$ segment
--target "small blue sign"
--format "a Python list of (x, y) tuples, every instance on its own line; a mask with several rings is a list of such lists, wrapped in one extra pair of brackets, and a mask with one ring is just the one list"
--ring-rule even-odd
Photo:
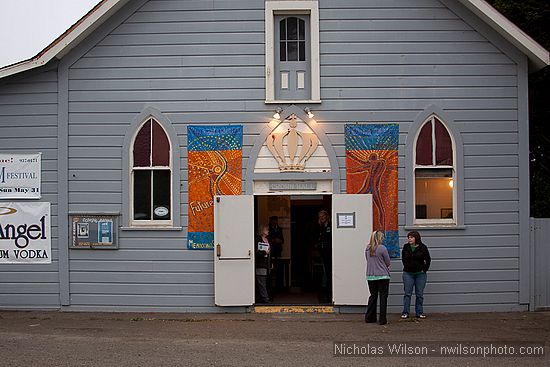
[(113, 235), (112, 226), (113, 222), (111, 221), (98, 221), (98, 242), (101, 243), (112, 243), (113, 239)]

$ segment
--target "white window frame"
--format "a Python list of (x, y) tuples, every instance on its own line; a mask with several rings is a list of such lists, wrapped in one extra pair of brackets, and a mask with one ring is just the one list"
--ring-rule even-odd
[[(417, 131), (413, 146), (413, 175), (412, 179), (413, 185), (413, 215), (415, 225), (457, 225), (457, 175), (456, 166), (457, 162), (456, 151), (456, 143), (453, 135), (442, 119), (434, 114), (433, 114), (425, 120)], [(452, 171), (453, 190), (452, 194), (453, 210), (453, 218), (417, 219), (416, 216), (416, 173), (417, 169), (451, 169)], [(453, 165), (436, 165), (435, 159), (436, 153), (435, 118), (443, 124), (451, 140), (452, 148)], [(423, 128), (427, 122), (431, 122), (432, 126), (432, 165), (418, 165), (416, 162), (416, 155), (418, 139)]]
[[(265, 103), (321, 103), (320, 96), (320, 67), (319, 44), (319, 13), (318, 0), (286, 1), (279, 1), (266, 1), (265, 10), (265, 48), (266, 72), (265, 76), (266, 84), (266, 92)], [(310, 18), (310, 64), (311, 96), (309, 100), (275, 100), (275, 78), (274, 74), (275, 66), (275, 55), (274, 42), (275, 38), (274, 17), (281, 14), (295, 15), (308, 14)]]
[[(172, 228), (174, 221), (174, 205), (173, 170), (172, 143), (169, 135), (161, 123), (151, 116), (150, 116), (141, 123), (135, 131), (130, 143), (129, 154), (129, 201), (130, 205), (129, 216), (129, 226), (134, 227), (161, 228)], [(151, 220), (134, 220), (134, 171), (146, 171), (165, 170), (170, 169), (170, 220), (153, 220), (153, 213), (151, 213)], [(151, 121), (151, 133), (152, 135), (153, 122), (156, 122), (162, 129), (169, 144), (169, 166), (160, 166), (134, 167), (134, 158), (133, 149), (137, 135), (148, 121)], [(151, 135), (150, 163), (152, 162), (153, 148), (153, 140)], [(153, 200), (154, 189), (152, 181), (151, 184), (151, 200)], [(151, 174), (151, 180), (153, 180), (153, 176)]]

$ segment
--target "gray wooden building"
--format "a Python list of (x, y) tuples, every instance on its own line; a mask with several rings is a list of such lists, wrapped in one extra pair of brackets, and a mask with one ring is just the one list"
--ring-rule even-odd
[[(49, 263), (0, 263), (0, 308), (116, 311), (243, 312), (255, 299), (227, 303), (215, 301), (220, 288), (231, 289), (232, 295), (253, 288), (253, 255), (246, 264), (245, 283), (238, 283), (238, 276), (216, 279), (216, 249), (199, 250), (190, 245), (190, 127), (233, 126), (242, 127), (240, 196), (251, 198), (236, 212), (225, 208), (223, 219), (214, 215), (214, 245), (225, 235), (219, 228), (235, 228), (252, 247), (254, 227), (277, 215), (285, 237), (283, 282), (280, 303), (316, 303), (307, 298), (308, 281), (314, 282), (316, 262), (308, 250), (298, 250), (309, 223), (300, 221), (329, 206), (335, 222), (345, 227), (348, 217), (335, 215), (356, 212), (350, 191), (346, 126), (398, 125), (398, 156), (395, 207), (398, 241), (405, 244), (407, 231), (419, 230), (433, 257), (425, 298), (426, 312), (527, 310), (533, 303), (529, 215), (528, 74), (549, 65), (549, 53), (482, 0), (266, 0), (104, 0), (35, 58), (0, 69), (0, 154), (41, 154), (41, 195), (39, 199), (0, 199), (2, 209), (13, 203), (50, 202), (51, 259)], [(353, 237), (334, 238), (333, 301), (343, 312), (356, 310), (361, 300), (345, 301), (346, 282), (337, 266), (344, 242), (354, 242), (359, 249), (352, 257), (361, 259), (372, 225), (371, 210), (363, 221), (361, 209), (357, 209), (356, 227), (366, 226)], [(114, 218), (109, 247), (75, 246), (73, 229), (80, 218)], [(304, 164), (286, 164), (269, 142), (278, 138), (287, 155), (292, 143), (286, 140), (294, 130), (299, 138), (298, 149), (305, 153), (304, 136), (315, 149)], [(400, 258), (393, 258), (389, 310), (400, 312), (403, 298)], [(145, 139), (147, 163), (141, 164), (139, 139)], [(437, 184), (449, 182), (450, 189), (440, 198)], [(378, 205), (376, 197), (367, 196), (366, 209)], [(364, 268), (356, 279), (364, 286)], [(82, 237), (91, 227), (82, 225)]]

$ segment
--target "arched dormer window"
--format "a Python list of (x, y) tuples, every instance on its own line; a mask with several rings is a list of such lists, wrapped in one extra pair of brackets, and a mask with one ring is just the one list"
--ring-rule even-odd
[(457, 216), (456, 201), (456, 169), (455, 144), (449, 131), (437, 116), (432, 115), (422, 124), (414, 143), (414, 180), (415, 224), (455, 224)]
[(154, 118), (150, 117), (138, 129), (130, 146), (130, 191), (130, 225), (135, 226), (173, 226), (173, 209), (172, 178), (173, 174), (172, 147), (165, 130)]

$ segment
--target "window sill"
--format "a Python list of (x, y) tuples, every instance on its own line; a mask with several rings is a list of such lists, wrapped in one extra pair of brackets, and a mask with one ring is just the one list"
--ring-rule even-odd
[(320, 100), (265, 100), (265, 104), (319, 104), (323, 102)]
[(464, 225), (458, 225), (452, 224), (454, 225), (446, 224), (415, 224), (417, 225), (413, 225), (405, 226), (404, 229), (407, 230), (443, 230), (447, 229), (454, 230), (465, 230), (467, 227)]
[(120, 229), (123, 231), (180, 231), (184, 228), (180, 227), (165, 227), (145, 226), (135, 226), (133, 227), (121, 227)]

